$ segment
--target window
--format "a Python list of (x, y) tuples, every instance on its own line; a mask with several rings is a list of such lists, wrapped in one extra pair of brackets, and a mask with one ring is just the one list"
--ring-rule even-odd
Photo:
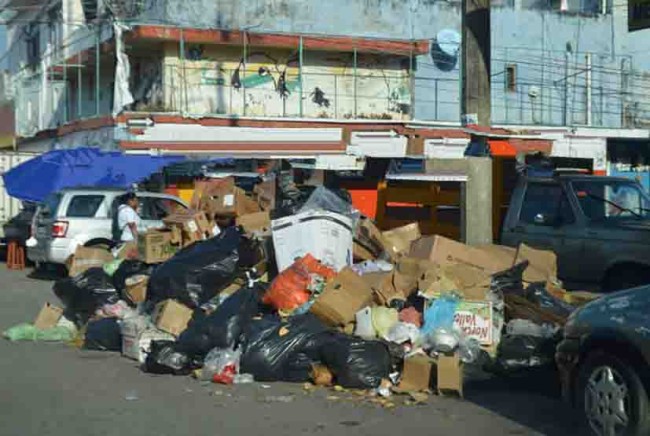
[(650, 199), (636, 183), (623, 181), (586, 181), (584, 182), (574, 182), (573, 186), (581, 208), (586, 216), (591, 220), (598, 221), (621, 218), (635, 218), (650, 219)]
[(505, 80), (506, 90), (510, 92), (516, 92), (517, 84), (517, 66), (514, 64), (506, 65), (505, 74)]
[(530, 224), (545, 224), (549, 225), (560, 224), (570, 224), (575, 222), (575, 217), (570, 204), (562, 188), (559, 184), (549, 183), (531, 183), (527, 187), (519, 219), (521, 223)]
[(26, 47), (27, 63), (30, 65), (35, 65), (39, 63), (40, 59), (40, 27), (39, 23), (30, 23), (24, 28)]
[(104, 195), (76, 195), (71, 200), (68, 206), (66, 216), (72, 218), (94, 218), (100, 206), (104, 200)]
[(144, 197), (140, 198), (141, 208), (141, 218), (147, 220), (156, 220), (158, 221), (163, 219), (169, 215), (176, 212), (180, 209), (186, 209), (183, 205), (173, 200), (164, 198)]
[(97, 19), (98, 15), (98, 0), (83, 0), (82, 3), (83, 11), (86, 22), (89, 23)]

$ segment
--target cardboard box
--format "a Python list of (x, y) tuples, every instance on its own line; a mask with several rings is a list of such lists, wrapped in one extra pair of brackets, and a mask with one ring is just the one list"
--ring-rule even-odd
[(275, 178), (265, 181), (255, 186), (253, 192), (253, 197), (257, 202), (262, 211), (270, 211), (275, 209), (276, 191), (276, 182)]
[(343, 326), (355, 320), (355, 315), (358, 311), (367, 306), (372, 302), (373, 296), (373, 292), (370, 286), (357, 274), (351, 268), (344, 268), (337, 276), (328, 283), (322, 293), (309, 310), (325, 323), (332, 326)]
[(38, 329), (43, 330), (55, 327), (63, 314), (63, 309), (53, 305), (47, 301), (44, 305), (37, 316), (33, 324)]
[(453, 264), (440, 267), (432, 268), (425, 272), (420, 278), (418, 286), (422, 295), (429, 299), (433, 298), (437, 298), (441, 295), (448, 292), (458, 292), (462, 294), (465, 300), (476, 301), (485, 301), (490, 288), (491, 276), (483, 270), (466, 264)]
[(523, 280), (530, 283), (539, 282), (554, 282), (557, 278), (557, 257), (555, 253), (551, 251), (539, 250), (530, 247), (522, 243), (517, 249), (514, 264), (517, 264), (525, 260), (529, 262), (528, 268), (524, 271)]
[(412, 242), (417, 240), (422, 237), (418, 223), (412, 223), (408, 225), (383, 232), (382, 236), (386, 250), (390, 257), (395, 260), (409, 252)]
[(493, 341), (494, 324), (493, 307), (491, 302), (485, 301), (481, 302), (477, 301), (467, 301), (461, 300), (454, 315), (454, 327), (463, 332), (466, 337), (476, 339), (481, 345), (486, 346), (492, 345)]
[(209, 197), (215, 192), (221, 189), (230, 189), (235, 187), (235, 179), (232, 177), (226, 177), (226, 178), (203, 180), (194, 182), (194, 187), (193, 196), (190, 205), (191, 209), (200, 210), (201, 199)]
[(149, 277), (145, 275), (138, 275), (127, 278), (125, 282), (125, 294), (128, 299), (133, 303), (137, 304), (146, 301), (147, 288), (149, 280)]
[(113, 255), (108, 251), (104, 249), (88, 247), (78, 246), (68, 265), (69, 276), (72, 277), (76, 276), (86, 271), (91, 268), (98, 267), (103, 267), (103, 265), (114, 260)]
[(272, 233), (274, 249), (278, 270), (280, 272), (292, 265), (296, 258), (300, 258), (309, 253), (326, 265), (338, 271), (352, 264), (353, 228), (353, 221), (346, 216), (331, 212), (323, 211), (308, 211), (272, 221)]
[(447, 392), (456, 392), (462, 399), (463, 395), (463, 372), (462, 363), (457, 353), (452, 356), (439, 355), (437, 362), (437, 390), (440, 395)]
[(209, 217), (220, 216), (240, 216), (253, 213), (260, 212), (260, 207), (256, 201), (247, 195), (245, 191), (235, 186), (224, 186), (211, 192), (211, 196), (205, 197), (201, 200), (201, 209), (207, 213)]
[(172, 245), (173, 233), (171, 230), (152, 230), (154, 229), (146, 231), (148, 232), (139, 235), (139, 241), (138, 246), (140, 258), (143, 262), (150, 264), (162, 263), (170, 259), (178, 251), (179, 247), (173, 244)]
[(167, 300), (158, 304), (155, 309), (152, 318), (157, 328), (163, 331), (177, 336), (181, 334), (186, 328), (193, 315), (193, 311), (187, 307), (173, 300)]
[(121, 245), (116, 253), (115, 257), (122, 260), (129, 259), (133, 260), (138, 259), (139, 255), (138, 244), (132, 241), (131, 242), (127, 242)]
[(178, 239), (178, 233), (180, 230), (181, 238), (181, 244), (185, 246), (197, 241), (202, 240), (213, 235), (212, 228), (204, 212), (192, 210), (174, 213), (163, 219), (163, 223), (177, 232), (172, 237), (173, 240)]
[(413, 392), (426, 391), (431, 388), (433, 371), (435, 361), (427, 356), (421, 355), (416, 355), (405, 359), (402, 373), (402, 377), (397, 389), (398, 392)]
[(245, 234), (253, 236), (270, 236), (271, 232), (271, 223), (270, 214), (268, 211), (258, 212), (241, 216), (236, 219), (236, 225), (241, 226), (243, 229)]
[(437, 235), (424, 237), (413, 242), (410, 252), (410, 256), (422, 259), (427, 259), (441, 266), (456, 264), (466, 264), (480, 269), (492, 274), (509, 269), (512, 265), (512, 258), (505, 256), (495, 256), (493, 252), (484, 251), (479, 248), (466, 245), (462, 243)]

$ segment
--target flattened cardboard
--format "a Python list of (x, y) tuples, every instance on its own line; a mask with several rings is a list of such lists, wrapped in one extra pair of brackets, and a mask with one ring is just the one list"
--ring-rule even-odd
[(462, 398), (463, 396), (463, 382), (464, 384), (462, 363), (458, 355), (456, 353), (452, 356), (439, 355), (437, 362), (437, 389), (439, 394), (442, 395), (445, 393), (454, 392)]
[[(164, 223), (175, 231), (181, 233), (182, 245), (185, 246), (195, 242), (212, 236), (212, 231), (208, 219), (203, 211), (189, 210), (172, 214), (162, 220)], [(171, 239), (177, 239), (177, 234), (174, 234)]]
[(421, 238), (421, 232), (418, 223), (411, 223), (411, 224), (383, 232), (382, 235), (384, 241), (384, 245), (389, 256), (394, 260), (408, 253), (412, 242)]
[(37, 329), (43, 330), (55, 327), (63, 314), (63, 309), (53, 305), (47, 301), (44, 305), (37, 316), (33, 324)]
[(370, 286), (357, 274), (351, 268), (344, 268), (337, 276), (328, 283), (321, 294), (309, 310), (325, 323), (332, 326), (343, 326), (355, 320), (355, 314), (364, 307), (368, 305), (372, 302), (373, 292)]
[(270, 211), (275, 209), (276, 191), (276, 179), (271, 179), (263, 182), (255, 186), (253, 192), (253, 197), (257, 202), (262, 211)]
[(372, 220), (362, 217), (357, 224), (356, 233), (354, 237), (354, 258), (360, 260), (372, 260), (376, 259), (385, 251), (384, 242), (381, 231), (376, 226)]
[(455, 291), (461, 293), (466, 300), (475, 301), (484, 301), (489, 290), (491, 280), (490, 275), (483, 270), (466, 264), (451, 264), (429, 270), (420, 277), (419, 284), (420, 293), (427, 298), (436, 298), (445, 293)]
[(101, 267), (105, 264), (115, 259), (110, 252), (104, 249), (88, 247), (78, 246), (75, 253), (72, 257), (68, 267), (70, 277), (76, 276), (86, 271), (91, 268), (97, 267)]
[(205, 199), (201, 206), (211, 218), (216, 215), (223, 216), (240, 216), (253, 213), (260, 212), (260, 207), (255, 200), (247, 196), (245, 191), (235, 186), (223, 186), (211, 192), (209, 197), (205, 197)]
[(185, 306), (173, 300), (167, 300), (157, 305), (152, 316), (155, 324), (158, 329), (176, 336), (180, 335), (186, 328), (193, 315), (193, 311)]
[(200, 209), (201, 199), (212, 196), (212, 193), (221, 189), (227, 189), (235, 187), (235, 180), (232, 176), (227, 178), (204, 180), (195, 182), (193, 196), (190, 205), (191, 209)]
[(426, 391), (431, 389), (433, 369), (435, 365), (435, 361), (427, 356), (420, 355), (416, 355), (405, 359), (402, 374), (402, 378), (396, 390), (399, 392), (415, 392)]

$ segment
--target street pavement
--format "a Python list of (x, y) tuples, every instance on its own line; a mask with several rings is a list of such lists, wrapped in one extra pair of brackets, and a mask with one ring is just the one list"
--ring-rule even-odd
[[(374, 404), (363, 404), (346, 394), (323, 389), (307, 393), (301, 384), (257, 383), (232, 387), (201, 383), (189, 377), (155, 376), (141, 372), (136, 363), (117, 354), (85, 351), (63, 344), (33, 343), (12, 343), (0, 339), (0, 435), (40, 436), (53, 435), (193, 435), (287, 435), (291, 434), (344, 435), (474, 435), (583, 434), (570, 409), (558, 400), (556, 379), (549, 371), (510, 378), (483, 377), (466, 383), (464, 399), (432, 396), (426, 405), (402, 406), (402, 398), (396, 398), (397, 407), (388, 410)], [(52, 280), (28, 278), (30, 271), (9, 272), (0, 263), (0, 331), (20, 322), (31, 322), (44, 302), (58, 300), (51, 290)]]

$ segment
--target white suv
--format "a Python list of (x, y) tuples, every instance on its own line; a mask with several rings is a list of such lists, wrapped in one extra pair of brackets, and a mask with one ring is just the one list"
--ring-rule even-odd
[[(113, 218), (117, 210), (120, 197), (125, 194), (124, 190), (86, 188), (82, 189), (67, 189), (51, 195), (38, 208), (32, 224), (32, 235), (36, 240), (36, 245), (27, 248), (27, 257), (38, 265), (44, 263), (64, 264), (74, 253), (78, 245), (87, 246), (112, 246)], [(142, 219), (140, 231), (163, 226), (162, 219), (179, 208), (188, 209), (187, 205), (180, 199), (170, 195), (146, 192), (137, 192), (140, 203), (139, 213)]]

